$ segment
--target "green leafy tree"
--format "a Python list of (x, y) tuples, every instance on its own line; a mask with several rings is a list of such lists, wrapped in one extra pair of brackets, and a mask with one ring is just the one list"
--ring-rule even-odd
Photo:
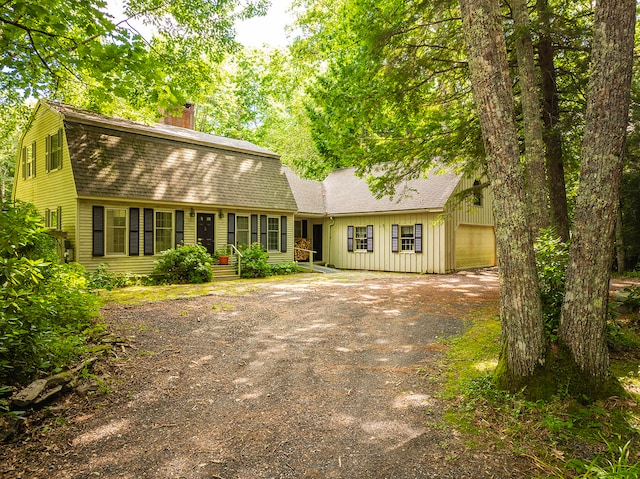
[(57, 250), (54, 238), (47, 234), (39, 214), (32, 206), (23, 204), (13, 205), (1, 202), (0, 219), (0, 340), (0, 382), (7, 383), (28, 380), (39, 371), (49, 372), (72, 360), (82, 352), (82, 347), (98, 310), (98, 300), (86, 290), (87, 282), (82, 268), (78, 265), (57, 264)]
[(325, 172), (313, 169), (322, 164), (311, 134), (311, 126), (305, 105), (305, 95), (304, 88), (311, 74), (303, 65), (296, 64), (287, 51), (273, 50), (246, 49), (231, 56), (214, 69), (214, 75), (203, 88), (207, 98), (197, 104), (196, 129), (215, 134), (251, 141), (279, 153), (283, 162), (296, 170), (312, 176), (320, 176)]

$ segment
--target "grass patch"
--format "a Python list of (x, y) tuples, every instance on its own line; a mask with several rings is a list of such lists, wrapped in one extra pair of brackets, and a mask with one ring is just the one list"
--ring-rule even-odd
[(491, 376), (500, 352), (500, 324), (497, 318), (497, 306), (483, 310), (471, 319), (472, 324), (462, 335), (448, 341), (442, 397), (451, 403), (445, 418), (448, 424), (467, 434), (469, 447), (485, 448), (489, 446), (507, 449), (518, 455), (528, 457), (533, 462), (531, 477), (547, 478), (612, 479), (640, 477), (640, 409), (639, 405), (640, 373), (638, 362), (640, 355), (640, 339), (633, 325), (638, 323), (626, 317), (617, 318), (613, 329), (618, 333), (611, 340), (611, 354), (612, 370), (630, 395), (626, 398), (612, 398), (585, 406), (559, 394), (549, 401), (530, 401), (521, 393), (512, 394), (496, 389)]

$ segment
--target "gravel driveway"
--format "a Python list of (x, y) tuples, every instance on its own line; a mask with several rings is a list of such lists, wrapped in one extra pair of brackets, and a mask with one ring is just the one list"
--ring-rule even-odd
[(30, 441), (4, 449), (5, 477), (49, 478), (218, 478), (489, 478), (526, 477), (521, 460), (502, 452), (466, 447), (462, 436), (443, 421), (445, 405), (437, 396), (439, 370), (436, 365), (444, 347), (440, 340), (463, 331), (466, 318), (483, 305), (497, 301), (497, 281), (494, 270), (452, 275), (412, 275), (349, 273), (330, 275), (298, 275), (277, 281), (227, 283), (222, 294), (213, 286), (211, 295), (130, 306), (109, 303), (102, 312), (112, 329), (130, 341), (109, 364), (108, 392), (84, 399), (72, 394), (58, 403), (56, 425)]

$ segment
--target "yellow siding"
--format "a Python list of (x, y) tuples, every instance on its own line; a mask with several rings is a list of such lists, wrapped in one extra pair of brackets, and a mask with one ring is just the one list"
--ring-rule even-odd
[[(400, 214), (361, 216), (339, 217), (325, 221), (323, 229), (325, 245), (324, 261), (340, 269), (372, 270), (402, 272), (429, 273), (445, 273), (444, 241), (445, 234), (444, 224), (438, 220), (438, 214), (432, 213)], [(391, 230), (393, 224), (404, 225), (423, 224), (423, 253), (403, 252), (392, 253), (391, 248)], [(366, 226), (373, 225), (374, 229), (373, 241), (374, 249), (373, 253), (356, 251), (352, 252), (347, 251), (347, 226)]]
[[(485, 227), (494, 225), (493, 208), (493, 194), (490, 188), (484, 189), (482, 193), (482, 202), (480, 206), (472, 205), (472, 201), (469, 197), (463, 202), (458, 204), (455, 195), (465, 189), (472, 187), (475, 177), (465, 177), (459, 183), (454, 192), (453, 198), (449, 202), (447, 207), (446, 232), (447, 249), (446, 256), (446, 271), (469, 267), (491, 266), (495, 264), (495, 254), (491, 255), (486, 254), (491, 249), (495, 250), (495, 241), (488, 232), (493, 230)], [(457, 238), (457, 232), (462, 233), (462, 238)], [(472, 239), (470, 237), (470, 232), (476, 236)], [(481, 261), (477, 258), (486, 258)], [(489, 256), (493, 259), (489, 261)]]
[[(184, 210), (184, 240), (186, 244), (195, 244), (197, 240), (196, 218), (198, 213), (209, 213), (214, 215), (214, 241), (216, 250), (227, 245), (227, 229), (228, 213), (234, 213), (238, 215), (265, 214), (269, 216), (280, 218), (281, 213), (228, 209), (221, 209), (217, 206), (197, 205), (187, 205), (178, 203), (140, 202), (135, 203), (124, 201), (83, 199), (80, 203), (78, 220), (79, 230), (78, 242), (80, 246), (76, 259), (90, 271), (94, 271), (102, 263), (108, 264), (110, 270), (119, 273), (130, 272), (138, 274), (147, 274), (151, 272), (159, 255), (144, 255), (143, 208), (151, 208), (157, 211), (167, 211)], [(92, 213), (94, 205), (109, 208), (140, 208), (140, 225), (139, 246), (140, 256), (116, 255), (97, 257), (92, 257)], [(275, 264), (293, 261), (293, 215), (288, 213), (287, 228), (287, 237), (288, 241), (286, 253), (269, 252), (269, 262)], [(192, 207), (194, 211), (194, 216), (189, 215)], [(224, 216), (219, 218), (219, 212)]]
[(62, 158), (62, 169), (46, 172), (46, 136), (55, 134), (63, 125), (62, 119), (58, 113), (51, 111), (45, 104), (39, 104), (32, 120), (28, 131), (23, 135), (19, 148), (20, 153), (23, 146), (30, 147), (34, 140), (36, 144), (36, 176), (24, 180), (22, 176), (22, 163), (20, 155), (17, 159), (13, 193), (15, 199), (20, 200), (34, 204), (44, 218), (46, 209), (54, 211), (61, 206), (62, 220), (62, 231), (67, 232), (67, 237), (75, 248), (76, 225), (77, 206), (75, 184), (69, 158), (66, 138), (63, 131)]

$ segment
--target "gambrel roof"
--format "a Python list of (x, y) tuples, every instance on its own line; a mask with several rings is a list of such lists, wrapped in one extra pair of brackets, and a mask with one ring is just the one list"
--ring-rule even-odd
[(395, 195), (391, 197), (376, 198), (371, 191), (365, 179), (357, 176), (354, 168), (343, 168), (331, 172), (324, 181), (301, 180), (291, 170), (287, 169), (287, 176), (299, 207), (299, 213), (308, 214), (342, 215), (418, 211), (443, 211), (446, 203), (461, 179), (459, 175), (450, 172), (430, 171), (425, 179), (409, 180), (397, 186)]
[(77, 192), (80, 197), (105, 197), (209, 204), (296, 211), (297, 206), (277, 154), (246, 141), (221, 137), (163, 124), (145, 125), (121, 119), (108, 117), (47, 101), (48, 106), (62, 116)]

